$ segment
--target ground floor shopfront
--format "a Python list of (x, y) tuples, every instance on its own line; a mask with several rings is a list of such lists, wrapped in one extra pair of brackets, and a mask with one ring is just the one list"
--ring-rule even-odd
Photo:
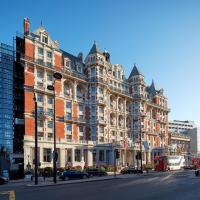
[[(141, 162), (136, 159), (136, 155), (140, 150), (138, 146), (127, 148), (125, 149), (115, 145), (111, 144), (97, 144), (92, 141), (83, 141), (78, 143), (71, 141), (65, 141), (59, 140), (61, 141), (57, 141), (56, 148), (58, 154), (57, 167), (61, 167), (64, 168), (70, 166), (74, 167), (76, 166), (80, 166), (82, 167), (87, 166), (114, 165), (115, 149), (118, 149), (120, 153), (120, 158), (116, 160), (117, 167), (123, 167), (129, 165), (139, 167)], [(48, 141), (44, 140), (38, 140), (38, 159), (40, 168), (53, 167), (53, 140)], [(26, 136), (24, 140), (24, 169), (33, 169), (34, 167), (35, 144), (33, 138)], [(146, 151), (142, 147), (142, 163), (145, 164), (153, 163), (153, 159), (156, 154), (155, 151)]]

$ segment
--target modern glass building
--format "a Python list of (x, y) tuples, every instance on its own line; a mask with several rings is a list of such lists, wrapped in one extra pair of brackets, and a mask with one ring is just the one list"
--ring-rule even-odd
[(10, 154), (12, 154), (13, 150), (13, 71), (14, 55), (14, 51), (13, 47), (2, 43), (0, 43), (0, 145), (1, 151), (4, 151)]

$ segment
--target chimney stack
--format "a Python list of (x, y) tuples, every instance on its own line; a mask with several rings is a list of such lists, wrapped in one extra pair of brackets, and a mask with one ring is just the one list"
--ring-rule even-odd
[(30, 23), (28, 18), (24, 18), (24, 35), (29, 35)]

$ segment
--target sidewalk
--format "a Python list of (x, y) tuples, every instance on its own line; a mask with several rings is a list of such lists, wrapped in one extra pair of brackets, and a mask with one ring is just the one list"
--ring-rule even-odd
[(56, 185), (53, 181), (53, 177), (49, 177), (45, 179), (45, 182), (43, 178), (44, 177), (38, 177), (38, 185), (35, 185), (34, 180), (33, 178), (32, 182), (30, 179), (10, 180), (9, 183), (24, 183), (24, 185), (31, 187), (39, 187), (48, 186), (63, 185), (67, 184), (82, 183), (87, 182), (100, 181), (116, 179), (135, 177), (138, 177), (151, 175), (160, 174), (157, 172), (153, 171), (149, 171), (149, 173), (146, 173), (146, 171), (144, 171), (143, 174), (127, 174), (123, 175), (118, 172), (116, 173), (116, 177), (114, 177), (114, 172), (108, 172), (108, 176), (98, 177), (92, 177), (87, 179), (69, 180), (65, 181), (59, 180), (59, 177), (57, 177), (57, 181)]
[(96, 181), (100, 181), (116, 179), (121, 178), (118, 176), (122, 176), (120, 175), (119, 175), (115, 177), (113, 176), (115, 175), (110, 175), (106, 176), (100, 177), (95, 177), (84, 179), (73, 180), (69, 180), (65, 181), (59, 180), (59, 178), (57, 178), (57, 183), (55, 184), (52, 179), (53, 179), (52, 177), (50, 181), (49, 178), (44, 181), (44, 180), (38, 182), (38, 185), (35, 185), (33, 180), (31, 183), (30, 183), (25, 186), (34, 187), (40, 187), (51, 186), (62, 185), (78, 183), (91, 182)]

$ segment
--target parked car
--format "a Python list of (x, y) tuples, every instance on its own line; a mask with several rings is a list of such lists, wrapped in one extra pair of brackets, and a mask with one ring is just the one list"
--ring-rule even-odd
[(8, 178), (4, 176), (0, 176), (0, 184), (3, 184), (8, 183)]
[(100, 168), (90, 168), (92, 169), (88, 169), (87, 172), (90, 176), (107, 176), (107, 172), (104, 170)]
[(67, 170), (63, 172), (62, 172), (59, 178), (62, 180), (77, 179), (82, 179), (89, 178), (89, 174), (88, 173), (75, 170)]
[(126, 167), (121, 170), (121, 174), (132, 174), (141, 173), (141, 170), (138, 170), (134, 167)]
[(183, 167), (185, 169), (190, 169), (190, 170), (194, 169), (194, 166), (192, 165), (188, 165)]

